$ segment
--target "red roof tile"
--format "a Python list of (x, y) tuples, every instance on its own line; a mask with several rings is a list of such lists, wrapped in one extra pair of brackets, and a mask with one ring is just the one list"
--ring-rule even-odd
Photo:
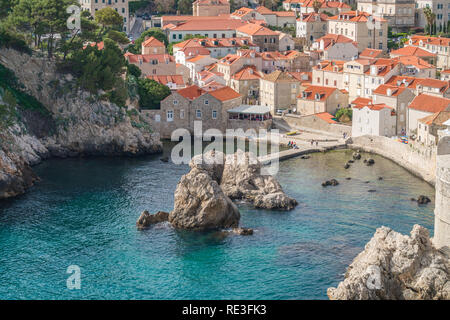
[(450, 110), (450, 99), (433, 96), (425, 94), (420, 94), (414, 98), (414, 99), (408, 107), (408, 108), (426, 112), (430, 113), (434, 113), (442, 111)]

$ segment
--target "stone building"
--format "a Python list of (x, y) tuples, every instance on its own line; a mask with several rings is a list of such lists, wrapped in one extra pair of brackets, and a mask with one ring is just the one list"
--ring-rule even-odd
[(141, 48), (141, 53), (145, 55), (146, 54), (164, 54), (166, 53), (166, 49), (164, 43), (163, 43), (154, 37), (146, 37), (145, 41), (142, 43)]
[(357, 43), (359, 52), (361, 52), (367, 48), (373, 48), (382, 50), (386, 52), (388, 48), (387, 47), (388, 25), (387, 21), (384, 19), (374, 15), (356, 10), (357, 11), (350, 11), (328, 18), (328, 33), (335, 34), (340, 34), (350, 38)]
[(253, 43), (259, 47), (261, 52), (268, 51), (279, 51), (279, 37), (280, 39), (279, 33), (273, 31), (268, 28), (261, 25), (249, 23), (241, 26), (236, 29), (236, 35), (239, 37), (249, 37)]
[(300, 93), (297, 98), (297, 108), (296, 113), (303, 115), (308, 115), (320, 113), (326, 113), (335, 114), (338, 109), (348, 107), (348, 92), (331, 87), (317, 86), (312, 85), (307, 87), (302, 91)]
[(300, 85), (301, 81), (289, 72), (283, 72), (278, 70), (266, 75), (260, 79), (260, 105), (270, 107), (272, 114), (276, 113), (277, 109), (291, 109), (296, 107), (296, 98), (300, 91), (301, 87)]
[(436, 65), (437, 69), (444, 70), (450, 68), (450, 38), (436, 37), (421, 36), (417, 35), (412, 35), (409, 40), (408, 45), (418, 47), (434, 54), (437, 56)]
[(450, 111), (442, 111), (431, 115), (418, 120), (417, 139), (416, 141), (420, 142), (427, 146), (436, 146), (438, 142), (439, 137), (438, 135), (438, 131), (446, 129), (448, 127), (444, 123), (450, 120)]
[(174, 57), (167, 54), (133, 54), (128, 52), (124, 55), (128, 63), (133, 64), (140, 68), (144, 76), (163, 75), (176, 75), (176, 65)]
[(407, 29), (415, 26), (415, 0), (358, 0), (357, 9), (361, 11), (376, 15), (386, 20), (387, 20), (389, 26), (391, 27), (396, 31), (407, 30)]
[(301, 14), (297, 20), (296, 25), (296, 37), (304, 38), (311, 42), (327, 34), (327, 21), (329, 17), (325, 14), (321, 13), (316, 13), (312, 12), (314, 13)]
[(231, 78), (231, 88), (238, 92), (242, 97), (243, 103), (248, 104), (256, 104), (259, 98), (259, 92), (260, 80), (264, 75), (257, 70), (255, 66), (245, 66), (239, 71), (234, 74)]
[(183, 128), (189, 130), (192, 135), (194, 128), (194, 121), (201, 121), (203, 131), (214, 128), (225, 132), (227, 126), (228, 116), (227, 110), (234, 108), (242, 104), (242, 98), (240, 94), (228, 87), (223, 87), (216, 90), (207, 91), (195, 85), (183, 89), (175, 91), (161, 102), (161, 106), (159, 110), (145, 110), (144, 112), (147, 116), (155, 129), (159, 131), (162, 138), (169, 139), (172, 133), (175, 129)]
[(129, 0), (113, 0), (115, 1), (109, 0), (79, 0), (82, 9), (90, 12), (92, 16), (95, 16), (95, 12), (101, 9), (108, 7), (112, 8), (120, 14), (123, 18), (124, 23), (123, 27), (123, 31), (128, 33), (131, 29), (130, 21), (129, 8)]
[(418, 27), (425, 28), (427, 21), (423, 11), (424, 7), (429, 7), (436, 16), (436, 20), (435, 20), (437, 32), (440, 32), (444, 26), (447, 27), (448, 22), (450, 19), (450, 6), (448, 1), (440, 0), (415, 0), (416, 4), (415, 9), (415, 25)]
[(395, 135), (396, 117), (395, 113), (392, 108), (384, 104), (368, 104), (366, 105), (356, 105), (352, 107), (353, 112), (352, 123), (352, 137), (363, 136), (361, 135), (383, 136), (390, 137)]
[(439, 249), (443, 250), (450, 256), (450, 196), (449, 192), (450, 188), (450, 120), (445, 123), (448, 129), (439, 131), (439, 141), (437, 149), (436, 164), (436, 186), (435, 209), (435, 219), (433, 244)]
[(342, 35), (328, 34), (314, 41), (311, 50), (316, 50), (318, 53), (318, 57), (322, 60), (355, 60), (358, 56), (358, 47), (356, 43), (351, 39)]
[(197, 0), (192, 3), (193, 9), (193, 16), (217, 16), (221, 14), (230, 14), (230, 4), (228, 0)]
[(425, 117), (430, 116), (438, 112), (445, 111), (450, 111), (450, 99), (433, 96), (426, 94), (419, 94), (411, 103), (408, 107), (408, 115), (407, 132), (409, 135), (413, 134), (417, 134), (419, 124), (419, 120)]

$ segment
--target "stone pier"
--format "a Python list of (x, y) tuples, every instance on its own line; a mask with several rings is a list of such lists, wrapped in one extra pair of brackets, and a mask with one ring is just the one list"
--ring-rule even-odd
[(440, 137), (439, 144), (438, 143), (436, 162), (437, 160), (436, 179), (435, 217), (434, 236), (433, 243), (435, 247), (444, 251), (450, 253), (450, 130), (446, 130), (439, 133)]

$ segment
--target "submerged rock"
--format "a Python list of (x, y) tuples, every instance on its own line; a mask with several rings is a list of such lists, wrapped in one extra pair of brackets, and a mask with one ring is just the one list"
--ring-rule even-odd
[(233, 228), (232, 231), (234, 234), (247, 236), (248, 235), (253, 235), (254, 232), (253, 229), (249, 228)]
[(344, 169), (349, 169), (350, 168), (350, 164), (346, 163), (348, 164), (345, 164)]
[(410, 236), (400, 234), (386, 227), (379, 228), (373, 237), (366, 245), (364, 250), (354, 260), (347, 270), (344, 281), (340, 282), (337, 288), (329, 288), (326, 293), (331, 300), (371, 300), (390, 299), (394, 300), (439, 299), (450, 299), (450, 263), (449, 258), (433, 247), (428, 230), (416, 224), (412, 230)]
[(417, 203), (420, 204), (427, 204), (432, 201), (431, 200), (429, 197), (422, 195), (420, 195), (417, 200)]
[(354, 152), (352, 156), (354, 160), (360, 160), (361, 158), (361, 154), (358, 152)]
[(298, 202), (294, 199), (289, 197), (281, 191), (276, 193), (272, 193), (263, 195), (259, 195), (255, 196), (254, 200), (254, 204), (256, 208), (269, 209), (276, 209), (291, 210), (297, 206)]
[(160, 158), (160, 162), (161, 161), (166, 163), (169, 162), (169, 158), (167, 157), (164, 157)]
[(369, 158), (369, 160), (368, 158), (366, 162), (365, 160), (365, 162), (367, 166), (371, 166), (376, 163), (375, 162), (373, 159)]
[(326, 181), (322, 183), (323, 188), (324, 187), (329, 186), (335, 186), (339, 185), (339, 183), (336, 179), (333, 179)]
[(140, 230), (147, 228), (152, 225), (155, 224), (163, 222), (168, 221), (169, 213), (161, 211), (159, 211), (155, 214), (151, 214), (146, 210), (144, 211), (143, 211), (136, 223), (137, 228)]

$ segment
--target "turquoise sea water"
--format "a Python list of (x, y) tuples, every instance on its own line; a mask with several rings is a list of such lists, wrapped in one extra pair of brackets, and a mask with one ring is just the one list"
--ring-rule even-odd
[[(158, 156), (139, 158), (49, 160), (34, 168), (43, 180), (26, 194), (15, 199), (0, 202), (0, 298), (5, 299), (302, 299), (326, 299), (326, 289), (342, 280), (346, 268), (371, 237), (378, 226), (385, 225), (407, 234), (416, 222), (433, 230), (434, 189), (395, 164), (378, 156), (372, 156), (377, 163), (372, 167), (366, 167), (361, 162), (344, 171), (343, 166), (351, 156), (352, 151), (337, 151), (324, 154), (314, 154), (307, 161), (297, 158), (282, 162), (278, 178), (287, 193), (301, 203), (294, 211), (286, 212), (257, 210), (240, 203), (241, 225), (256, 229), (254, 236), (234, 236), (222, 237), (215, 233), (178, 232), (163, 224), (142, 232), (136, 230), (135, 223), (141, 211), (171, 210), (173, 203), (173, 193), (180, 176), (188, 171), (188, 167), (161, 162)], [(81, 290), (69, 290), (66, 286), (68, 265), (78, 265), (81, 269)], [(433, 202), (427, 206), (419, 206), (409, 199), (421, 194), (429, 195)], [(334, 177), (341, 182), (339, 186), (323, 188), (321, 182)], [(373, 194), (368, 189), (377, 189)]]

